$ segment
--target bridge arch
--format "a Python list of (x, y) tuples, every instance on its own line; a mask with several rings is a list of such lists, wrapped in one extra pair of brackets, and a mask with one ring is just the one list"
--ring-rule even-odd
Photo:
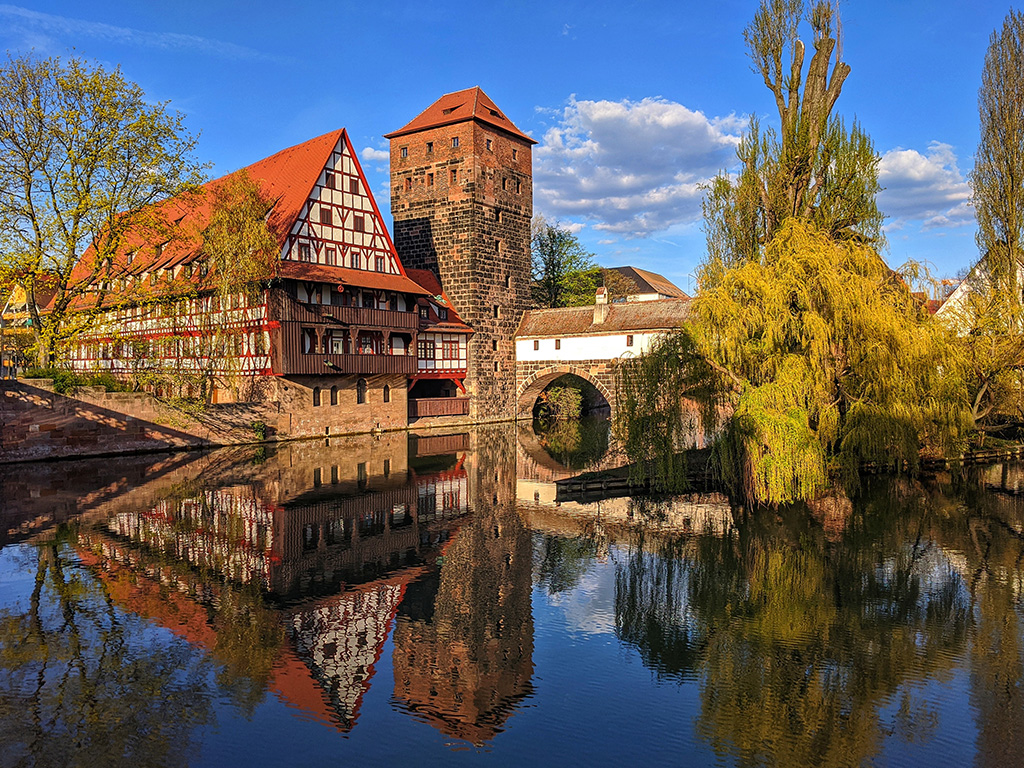
[(534, 371), (523, 379), (517, 388), (517, 420), (528, 420), (533, 418), (533, 410), (538, 398), (547, 386), (560, 377), (568, 374), (576, 376), (593, 385), (605, 400), (613, 414), (615, 409), (614, 380), (614, 372), (609, 364), (587, 368), (561, 363), (549, 365)]

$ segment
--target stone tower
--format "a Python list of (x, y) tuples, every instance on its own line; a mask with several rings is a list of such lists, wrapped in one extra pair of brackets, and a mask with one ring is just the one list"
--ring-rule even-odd
[(532, 145), (537, 143), (518, 129), (478, 87), (444, 95), (402, 129), (384, 136), (390, 140), (391, 194), (395, 247), (404, 266), (434, 271), (461, 318), (475, 330), (469, 344), (465, 385), (471, 399), (470, 415), (475, 422), (515, 418), (515, 354), (513, 337), (530, 297), (530, 241), (532, 210)]

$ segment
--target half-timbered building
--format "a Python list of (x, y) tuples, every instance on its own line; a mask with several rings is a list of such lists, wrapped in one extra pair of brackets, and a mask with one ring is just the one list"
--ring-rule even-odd
[[(408, 397), (410, 386), (420, 381), (446, 381), (447, 386), (423, 389), (429, 400), (450, 397), (454, 405), (439, 413), (465, 413), (465, 398), (454, 397), (466, 375), (467, 340), (473, 331), (461, 321), (434, 277), (426, 272), (412, 278), (402, 265), (345, 130), (338, 130), (282, 151), (244, 169), (271, 205), (266, 223), (280, 250), (270, 279), (236, 292), (217, 291), (198, 236), (211, 216), (209, 194), (163, 203), (165, 226), (126, 239), (123, 251), (97, 271), (83, 263), (75, 279), (91, 282), (79, 309), (94, 319), (76, 339), (68, 356), (74, 370), (102, 370), (123, 377), (149, 373), (158, 386), (188, 388), (203, 377), (212, 384), (213, 402), (261, 399), (277, 402), (288, 433), (336, 433), (405, 426), (417, 410)], [(214, 192), (224, 179), (209, 182), (206, 192)]]

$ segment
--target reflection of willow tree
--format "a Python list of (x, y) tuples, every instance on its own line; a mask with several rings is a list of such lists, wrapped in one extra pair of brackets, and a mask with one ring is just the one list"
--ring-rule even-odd
[(742, 524), (737, 535), (671, 541), (655, 553), (635, 547), (620, 566), (616, 584), (616, 621), (621, 638), (637, 646), (648, 665), (666, 675), (700, 674), (702, 681), (702, 709), (697, 728), (716, 752), (744, 764), (859, 765), (877, 750), (883, 735), (880, 712), (899, 693), (905, 698), (895, 721), (901, 737), (919, 737), (929, 724), (928, 711), (911, 701), (908, 684), (940, 671), (966, 643), (970, 613), (964, 582), (945, 562), (931, 538), (931, 511), (911, 486), (892, 503), (887, 493), (854, 516), (841, 541), (832, 545), (803, 509), (784, 510), (781, 517), (755, 514)]
[(582, 535), (569, 537), (554, 535), (540, 535), (534, 547), (535, 573), (535, 581), (552, 595), (558, 594), (574, 589), (594, 564), (601, 548), (598, 538), (592, 535), (586, 536)]
[(75, 560), (67, 546), (56, 540), (38, 546), (34, 587), (27, 607), (0, 611), (0, 744), (0, 765), (69, 766), (76, 765), (185, 765), (190, 761), (190, 732), (210, 722), (213, 713), (206, 685), (211, 665), (186, 644), (164, 633), (146, 631), (145, 622), (116, 608), (105, 583)]

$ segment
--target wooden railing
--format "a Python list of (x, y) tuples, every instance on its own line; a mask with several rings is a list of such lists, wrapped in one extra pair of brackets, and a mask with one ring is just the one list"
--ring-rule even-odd
[(286, 295), (281, 295), (280, 304), (280, 317), (273, 318), (284, 322), (295, 321), (310, 324), (326, 324), (330, 327), (343, 325), (361, 328), (381, 328), (408, 331), (417, 329), (419, 325), (418, 312), (404, 312), (361, 307), (309, 304), (304, 304)]
[(469, 397), (443, 397), (441, 398), (422, 398), (409, 400), (409, 417), (413, 418), (437, 416), (452, 416), (469, 415)]
[(411, 355), (373, 354), (309, 354), (295, 353), (294, 348), (290, 354), (287, 350), (282, 356), (282, 373), (286, 375), (325, 375), (333, 373), (352, 374), (386, 374), (390, 373), (410, 375), (416, 373), (416, 357)]

